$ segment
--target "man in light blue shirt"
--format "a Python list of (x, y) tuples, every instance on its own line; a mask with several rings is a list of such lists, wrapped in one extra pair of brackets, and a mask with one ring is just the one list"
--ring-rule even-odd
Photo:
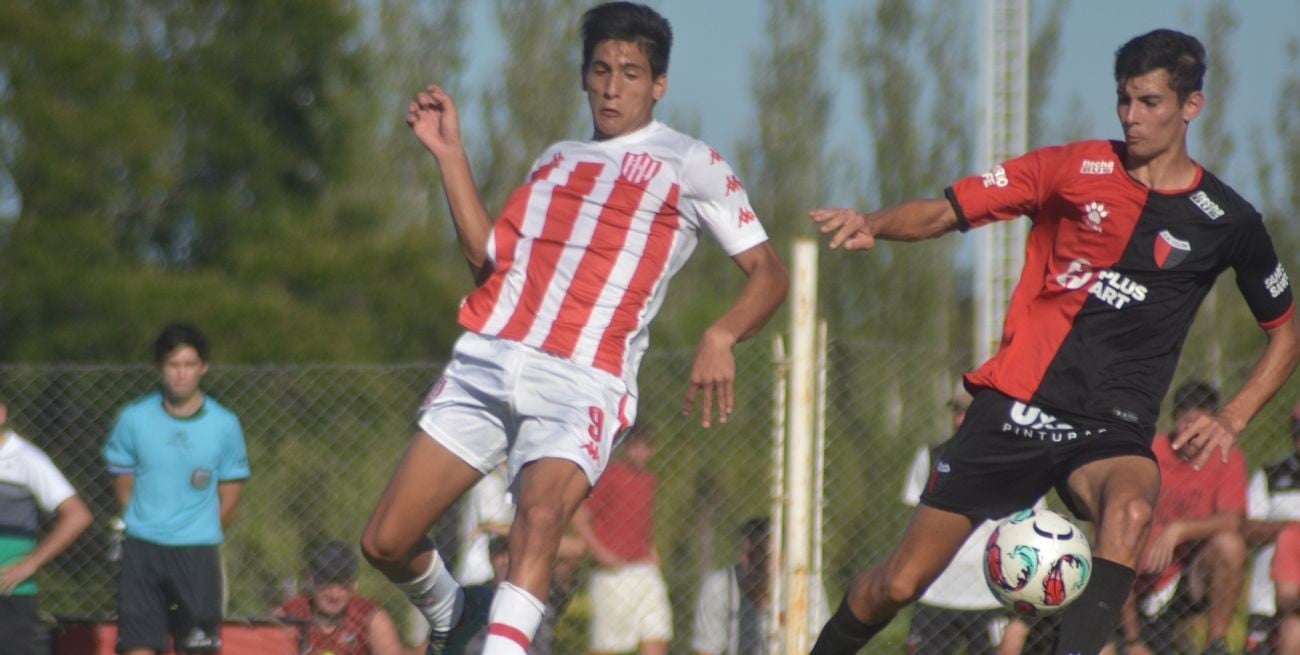
[(161, 388), (124, 406), (102, 451), (109, 471), (114, 477), (114, 496), (123, 508), (126, 534), (118, 583), (118, 653), (144, 655), (166, 651), (169, 632), (178, 653), (216, 652), (220, 647), (219, 628), (222, 617), (222, 579), (218, 549), (239, 500), (243, 482), (250, 475), (242, 430), (237, 416), (201, 391), (199, 384), (208, 367), (208, 344), (205, 336), (191, 324), (177, 323), (166, 326), (154, 342), (154, 355), (161, 374)]

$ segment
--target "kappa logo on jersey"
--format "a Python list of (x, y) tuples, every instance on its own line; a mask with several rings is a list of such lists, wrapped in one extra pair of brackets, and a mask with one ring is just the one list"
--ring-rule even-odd
[(1276, 268), (1265, 280), (1265, 287), (1273, 298), (1279, 297), (1289, 286), (1289, 278), (1280, 261)]
[(1116, 309), (1121, 309), (1130, 303), (1144, 301), (1148, 292), (1147, 287), (1123, 275), (1111, 270), (1106, 270), (1098, 273), (1097, 280), (1089, 290), (1090, 294)]
[(725, 183), (725, 196), (729, 196), (733, 193), (739, 191), (743, 188), (741, 182), (735, 174), (727, 176)]
[(1109, 215), (1103, 203), (1093, 201), (1083, 207), (1083, 210), (1087, 226), (1095, 231), (1102, 232), (1102, 221)]
[(747, 207), (740, 207), (738, 214), (738, 225), (742, 227), (754, 221), (756, 217), (755, 213)]
[(1067, 270), (1056, 277), (1056, 282), (1061, 286), (1068, 290), (1076, 290), (1085, 286), (1091, 281), (1093, 274), (1090, 261), (1086, 259), (1080, 258), (1074, 260), (1068, 265)]
[(1005, 169), (1002, 165), (998, 165), (991, 170), (983, 175), (983, 186), (986, 188), (994, 186), (1001, 188), (1008, 186), (1009, 182)]
[(1212, 220), (1215, 220), (1224, 215), (1225, 211), (1218, 205), (1203, 191), (1197, 191), (1188, 198)]
[(1168, 230), (1161, 230), (1154, 244), (1154, 256), (1157, 266), (1162, 269), (1175, 267), (1186, 259), (1190, 253), (1190, 243), (1177, 238)]
[(1095, 161), (1084, 159), (1079, 173), (1087, 175), (1108, 175), (1113, 173), (1114, 165), (1114, 161)]
[(621, 177), (631, 184), (640, 186), (646, 184), (658, 173), (663, 163), (644, 153), (633, 153), (629, 152), (624, 155), (621, 172)]
[(723, 160), (722, 155), (712, 148), (709, 149), (710, 157), (710, 165), (715, 164)]

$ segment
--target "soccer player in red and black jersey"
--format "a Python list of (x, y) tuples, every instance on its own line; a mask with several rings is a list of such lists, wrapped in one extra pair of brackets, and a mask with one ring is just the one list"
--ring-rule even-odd
[(1116, 54), (1117, 111), (1124, 141), (1087, 141), (1037, 150), (1007, 162), (984, 175), (957, 180), (940, 199), (915, 200), (868, 214), (849, 209), (821, 209), (810, 212), (833, 249), (867, 250), (878, 240), (916, 241), (1023, 215), (1031, 219), (1022, 275), (1013, 293), (998, 353), (964, 378), (975, 398), (966, 419), (932, 472), (932, 481), (892, 555), (854, 580), (839, 610), (823, 629), (813, 654), (855, 653), (902, 608), (920, 596), (980, 521), (1028, 506), (1054, 485), (1075, 514), (1096, 524), (1094, 573), (1085, 593), (1065, 611), (1056, 654), (1095, 655), (1112, 633), (1131, 583), (1159, 489), (1159, 472), (1150, 447), (1158, 412), (1194, 314), (1220, 272), (1234, 268), (1238, 287), (1268, 339), (1248, 379), (1217, 413), (1203, 415), (1179, 432), (1172, 448), (1199, 468), (1212, 456), (1226, 457), (1239, 434), (1294, 370), (1300, 353), (1289, 282), (1258, 212), (1232, 189), (1194, 161), (1187, 152), (1187, 128), (1204, 107), (1205, 49), (1195, 37), (1169, 30), (1157, 30), (1130, 40)]

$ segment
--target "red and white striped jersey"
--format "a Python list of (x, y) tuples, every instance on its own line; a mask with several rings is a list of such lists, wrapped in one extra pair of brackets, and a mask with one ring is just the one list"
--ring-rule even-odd
[(648, 326), (662, 303), (670, 278), (681, 268), (695, 247), (701, 229), (707, 230), (729, 255), (735, 255), (768, 240), (738, 178), (720, 155), (705, 144), (656, 121), (633, 133), (605, 141), (565, 141), (551, 145), (539, 158), (526, 182), (511, 193), (487, 243), (491, 275), (462, 301), (458, 320), (467, 330), (519, 342), (619, 376), (634, 390), (636, 371), (648, 343)]

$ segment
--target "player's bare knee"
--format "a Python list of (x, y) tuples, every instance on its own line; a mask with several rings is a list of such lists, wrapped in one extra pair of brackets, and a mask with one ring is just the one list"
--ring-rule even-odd
[(546, 538), (559, 535), (563, 528), (564, 512), (558, 503), (537, 503), (525, 507), (521, 507), (516, 518), (525, 533), (525, 539), (530, 541), (539, 538)]
[(928, 585), (929, 580), (912, 567), (891, 565), (882, 570), (882, 575), (875, 576), (878, 581), (877, 595), (880, 601), (887, 605), (888, 610), (895, 611), (919, 599)]
[(372, 566), (381, 571), (386, 571), (390, 569), (399, 568), (404, 564), (409, 549), (397, 544), (392, 540), (383, 538), (374, 526), (368, 525), (363, 532), (360, 543), (362, 555)]

